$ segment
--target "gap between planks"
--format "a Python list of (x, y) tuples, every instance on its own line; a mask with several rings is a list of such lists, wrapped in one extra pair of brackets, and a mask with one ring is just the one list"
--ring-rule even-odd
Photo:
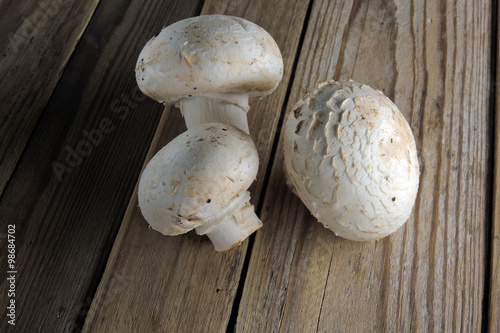
[(500, 41), (499, 37), (500, 25), (500, 6), (494, 1), (492, 13), (492, 65), (492, 76), (495, 80), (492, 90), (492, 108), (494, 116), (493, 119), (493, 162), (492, 170), (493, 178), (493, 185), (491, 190), (492, 196), (491, 208), (492, 212), (489, 242), (489, 252), (490, 256), (489, 265), (489, 273), (486, 277), (486, 284), (487, 288), (485, 291), (484, 303), (488, 313), (483, 326), (489, 333), (500, 332), (500, 84)]
[[(275, 160), (275, 154), (279, 151), (278, 146), (280, 141), (281, 131), (289, 102), (296, 71), (298, 66), (298, 62), (300, 57), (300, 49), (301, 51), (305, 39), (308, 23), (310, 18), (314, 0), (310, 0), (304, 20), (305, 24), (303, 25), (301, 35), (298, 42), (297, 50), (293, 64), (291, 68), (290, 80), (288, 84), (276, 130), (274, 134), (273, 143), (270, 155), (270, 160), (266, 169), (262, 189), (259, 195), (259, 201), (255, 209), (257, 216), (261, 216), (261, 214), (273, 167)], [(247, 251), (245, 257), (239, 282), (226, 332), (232, 332), (236, 329), (236, 325), (238, 317), (238, 311), (243, 294), (243, 290), (247, 276), (251, 257), (255, 240), (255, 233), (249, 237)]]

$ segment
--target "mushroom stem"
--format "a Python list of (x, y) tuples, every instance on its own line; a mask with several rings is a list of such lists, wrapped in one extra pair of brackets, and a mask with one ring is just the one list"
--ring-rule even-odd
[(249, 97), (248, 94), (225, 94), (221, 93), (214, 96), (195, 96), (188, 98), (184, 98), (178, 101), (177, 105), (180, 109), (188, 129), (198, 126), (202, 124), (215, 122), (228, 124), (239, 128), (249, 135), (249, 128), (247, 118), (247, 113), (249, 109), (248, 101)]
[(232, 216), (223, 220), (211, 231), (207, 235), (214, 245), (216, 251), (224, 251), (238, 245), (252, 233), (257, 230), (262, 226), (262, 223), (255, 213), (253, 205), (246, 205), (242, 209)]
[(262, 223), (255, 213), (254, 210), (254, 206), (247, 204), (232, 215), (225, 218), (207, 232), (200, 228), (196, 228), (197, 234), (206, 234), (212, 242), (216, 251), (225, 251), (239, 244), (251, 234), (262, 226)]

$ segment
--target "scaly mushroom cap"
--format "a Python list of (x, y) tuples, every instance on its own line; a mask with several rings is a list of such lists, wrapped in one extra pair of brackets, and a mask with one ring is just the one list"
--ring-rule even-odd
[(318, 220), (341, 237), (353, 240), (377, 240), (390, 234), (404, 224), (410, 214), (417, 195), (419, 180), (419, 169), (415, 141), (409, 125), (394, 103), (381, 92), (353, 81), (345, 82), (330, 81), (322, 83), (294, 106), (286, 120), (284, 136), (284, 167), (288, 184)]
[(281, 53), (275, 41), (264, 29), (253, 23), (241, 18), (221, 15), (205, 15), (181, 20), (165, 28), (145, 45), (139, 56), (136, 67), (136, 77), (138, 85), (145, 94), (158, 101), (171, 104), (184, 97), (203, 96), (221, 98), (220, 93), (248, 93), (251, 98), (261, 97), (274, 91), (282, 78), (283, 64)]
[(139, 205), (143, 215), (153, 229), (167, 235), (175, 235), (185, 233), (204, 224), (215, 223), (231, 215), (235, 209), (241, 208), (250, 198), (246, 190), (256, 178), (258, 166), (258, 154), (252, 139), (240, 130), (228, 125), (216, 123), (209, 123), (189, 130), (177, 137), (160, 150), (150, 161), (144, 170), (140, 180), (138, 193)]

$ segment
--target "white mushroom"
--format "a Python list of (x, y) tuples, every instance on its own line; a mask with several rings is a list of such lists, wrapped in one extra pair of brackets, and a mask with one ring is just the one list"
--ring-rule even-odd
[(186, 233), (194, 228), (199, 235), (206, 234), (212, 241), (217, 251), (223, 251), (237, 245), (263, 225), (254, 212), (253, 206), (249, 203), (250, 195), (247, 190), (256, 177), (258, 166), (258, 156), (256, 148), (250, 137), (242, 131), (226, 124), (210, 123), (188, 130), (163, 147), (150, 161), (144, 170), (140, 180), (138, 193), (139, 205), (143, 215), (152, 228), (166, 235), (176, 235)]
[(188, 128), (194, 127), (202, 123), (213, 122), (226, 123), (237, 127), (249, 134), (246, 112), (250, 109), (247, 101), (269, 94), (275, 90), (282, 78), (283, 64), (281, 53), (275, 41), (264, 29), (253, 23), (241, 18), (221, 15), (207, 15), (181, 20), (165, 28), (145, 45), (138, 58), (136, 69), (136, 77), (139, 88), (148, 96), (162, 103), (169, 104), (175, 103), (181, 110)]
[(353, 81), (345, 82), (330, 81), (322, 83), (294, 106), (286, 120), (284, 134), (284, 167), (288, 183), (291, 188), (318, 220), (341, 237), (353, 240), (377, 240), (392, 233), (405, 223), (409, 217), (417, 195), (419, 180), (419, 169), (415, 142), (409, 125), (394, 103), (381, 92)]

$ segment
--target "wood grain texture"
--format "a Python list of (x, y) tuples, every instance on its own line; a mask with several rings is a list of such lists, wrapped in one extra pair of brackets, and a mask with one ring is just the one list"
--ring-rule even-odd
[[(224, 332), (228, 324), (247, 249), (248, 241), (227, 252), (217, 254), (208, 238), (197, 236), (194, 232), (174, 237), (167, 237), (149, 229), (141, 214), (134, 194), (131, 200), (101, 282), (84, 326), (84, 332), (104, 332), (108, 331), (129, 332), (143, 331), (152, 332)], [(259, 152), (260, 162), (258, 180), (250, 189), (254, 205), (259, 201), (259, 194), (270, 158), (271, 149), (285, 96), (309, 1), (297, 1), (292, 4), (284, 0), (271, 1), (206, 1), (202, 11), (203, 14), (218, 13), (243, 17), (257, 23), (269, 32), (277, 42), (282, 51), (285, 65), (283, 82), (273, 94), (257, 102), (252, 102), (249, 117), (250, 130)], [(164, 145), (185, 130), (178, 110), (166, 109), (146, 161)], [(125, 279), (116, 278), (125, 274)]]
[(238, 314), (236, 332), (426, 332), (430, 331), (477, 332), (481, 330), (487, 257), (488, 203), (490, 172), (491, 127), (489, 102), (490, 86), (490, 3), (482, 1), (367, 1), (319, 0), (314, 3), (291, 92), (288, 109), (317, 82), (332, 78), (357, 80), (383, 91), (397, 104), (412, 127), (417, 144), (421, 170), (419, 195), (408, 223), (390, 237), (374, 243), (357, 243), (336, 237), (315, 220), (297, 198), (287, 189), (282, 169), (282, 152), (280, 141), (266, 192), (261, 217), (265, 225), (256, 236)]
[[(161, 115), (156, 102), (147, 100), (136, 88), (134, 68), (142, 44), (150, 38), (152, 31), (159, 29), (166, 23), (197, 14), (199, 1), (148, 2), (122, 0), (101, 2), (65, 70), (58, 85), (37, 125), (0, 202), (1, 239), (3, 245), (6, 238), (7, 224), (16, 224), (17, 271), (17, 327), (8, 326), (5, 320), (0, 321), (0, 331), (5, 333), (9, 329), (19, 332), (69, 332), (82, 326), (131, 195), (155, 130)], [(60, 163), (65, 171), (59, 174), (53, 169), (55, 163)], [(0, 290), (6, 290), (6, 281), (3, 277), (0, 282)], [(0, 304), (6, 310), (8, 298), (2, 297)], [(6, 251), (0, 251), (0, 262), (5, 263)]]
[[(496, 77), (495, 83), (496, 105), (494, 123), (495, 121), (493, 160), (493, 169), (494, 175), (492, 203), (492, 215), (491, 240), (490, 263), (491, 267), (489, 293), (489, 308), (487, 328), (489, 332), (500, 332), (500, 84), (500, 40), (497, 36), (497, 45), (491, 45), (497, 50)], [(497, 3), (497, 21), (500, 13), (500, 7)], [(497, 24), (497, 34), (500, 29), (500, 20)]]
[(34, 129), (74, 49), (94, 12), (99, 0), (72, 1), (50, 0), (33, 2), (13, 1), (1, 1), (0, 6), (0, 42), (2, 46), (0, 66), (0, 102), (2, 106), (0, 114), (0, 196), (1, 196)]

